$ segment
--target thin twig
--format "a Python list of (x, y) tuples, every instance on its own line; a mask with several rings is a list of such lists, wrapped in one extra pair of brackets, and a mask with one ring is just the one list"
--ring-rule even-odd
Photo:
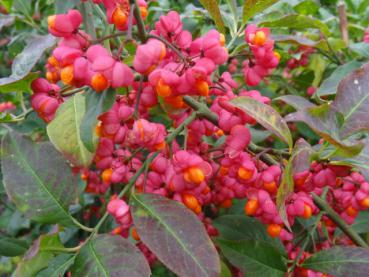
[(343, 40), (345, 43), (347, 47), (349, 43), (348, 25), (346, 13), (346, 7), (344, 1), (339, 1), (338, 7), (339, 19), (341, 34)]
[(186, 56), (184, 56), (180, 50), (179, 50), (172, 44), (162, 37), (153, 34), (149, 34), (148, 33), (147, 38), (151, 38), (156, 39), (160, 41), (166, 45), (166, 47), (170, 48), (182, 61), (184, 64), (188, 65), (188, 61)]
[(368, 248), (368, 246), (364, 240), (339, 216), (323, 199), (313, 192), (312, 195), (314, 202), (319, 208), (320, 210), (325, 211), (327, 215), (343, 232), (358, 246)]

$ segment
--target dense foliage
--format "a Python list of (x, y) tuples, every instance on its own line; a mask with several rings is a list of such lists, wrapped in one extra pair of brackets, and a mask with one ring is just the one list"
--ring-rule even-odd
[(115, 0), (0, 0), (0, 134), (1, 138), (0, 233), (0, 274), (7, 276), (266, 276), (367, 276), (369, 271), (368, 235), (369, 231), (369, 64), (369, 0), (330, 1), (226, 0), (175, 1)]

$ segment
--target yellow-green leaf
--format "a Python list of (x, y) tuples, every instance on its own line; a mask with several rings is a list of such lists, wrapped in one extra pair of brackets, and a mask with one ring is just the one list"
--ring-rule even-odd
[(245, 23), (252, 17), (256, 14), (262, 12), (267, 8), (279, 1), (280, 0), (245, 0), (244, 2), (243, 11), (243, 15), (242, 20), (243, 18), (243, 23)]
[(222, 33), (225, 33), (225, 29), (223, 20), (222, 19), (218, 4), (216, 0), (200, 0), (200, 2), (209, 13), (216, 25), (218, 30)]
[(288, 127), (286, 123), (279, 113), (270, 106), (260, 102), (252, 98), (243, 96), (235, 98), (230, 101), (231, 103), (245, 112), (256, 120), (260, 124), (267, 129), (272, 132), (277, 136), (284, 141), (289, 145), (290, 149), (292, 149), (293, 143), (292, 136)]
[(94, 154), (87, 150), (81, 139), (80, 130), (80, 125), (86, 109), (85, 104), (85, 97), (81, 94), (75, 94), (59, 107), (55, 118), (47, 127), (47, 132), (51, 141), (54, 145), (65, 157), (68, 160), (75, 166), (83, 167), (84, 166), (88, 166), (92, 160)]

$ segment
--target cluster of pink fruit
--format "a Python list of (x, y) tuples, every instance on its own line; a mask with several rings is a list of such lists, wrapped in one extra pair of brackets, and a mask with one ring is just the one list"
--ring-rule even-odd
[[(100, 115), (96, 133), (100, 138), (94, 161), (94, 169), (82, 169), (82, 177), (87, 183), (86, 192), (103, 194), (112, 186), (128, 182), (150, 155), (157, 155), (148, 167), (147, 174), (142, 174), (135, 183), (135, 191), (158, 194), (181, 202), (201, 219), (210, 235), (217, 235), (217, 230), (212, 226), (210, 218), (205, 215), (203, 207), (209, 207), (215, 215), (219, 208), (230, 208), (234, 199), (247, 199), (244, 212), (249, 216), (254, 216), (267, 226), (268, 233), (273, 237), (280, 237), (292, 256), (296, 249), (292, 243), (293, 234), (285, 229), (276, 205), (276, 196), (281, 178), (281, 167), (274, 165), (267, 165), (247, 150), (252, 137), (246, 125), (257, 123), (254, 119), (241, 110), (229, 104), (229, 100), (239, 96), (247, 96), (268, 105), (271, 101), (256, 90), (241, 90), (231, 74), (237, 71), (238, 58), (232, 58), (230, 71), (217, 75), (217, 68), (231, 59), (225, 46), (225, 36), (215, 30), (195, 39), (184, 29), (178, 13), (172, 11), (159, 19), (146, 42), (137, 47), (132, 68), (121, 62), (120, 57), (114, 56), (100, 44), (95, 44), (88, 35), (79, 29), (83, 16), (76, 10), (71, 10), (66, 14), (51, 16), (48, 21), (50, 34), (61, 38), (46, 66), (46, 79), (38, 79), (33, 82), (32, 106), (45, 121), (51, 121), (58, 107), (66, 97), (60, 92), (77, 87), (88, 86), (98, 92), (111, 88), (128, 87), (128, 94), (118, 95), (111, 109)], [(369, 185), (360, 174), (347, 168), (313, 163), (309, 171), (299, 173), (295, 177), (295, 190), (286, 201), (287, 219), (292, 227), (296, 218), (309, 218), (319, 212), (309, 193), (314, 192), (320, 195), (323, 187), (329, 186), (327, 201), (350, 225), (359, 211), (369, 207)], [(248, 86), (258, 85), (279, 63), (279, 54), (274, 51), (274, 42), (269, 35), (269, 29), (249, 25), (244, 34), (250, 50), (247, 60), (242, 62), (242, 71)], [(176, 128), (194, 113), (183, 98), (189, 95), (206, 102), (219, 119), (217, 125), (203, 118), (196, 118), (186, 127), (185, 142), (174, 141), (169, 144), (166, 140), (169, 131), (163, 124), (154, 122), (150, 115), (150, 109), (159, 105), (164, 108)], [(130, 236), (140, 240), (133, 226), (129, 207), (125, 201), (114, 196), (106, 208), (120, 226), (113, 233)], [(126, 1), (106, 1), (94, 0), (106, 7), (108, 21), (121, 30), (127, 30), (130, 8)], [(215, 139), (225, 138), (223, 145), (214, 147), (205, 141), (204, 137)], [(156, 258), (141, 242), (139, 246), (151, 262)], [(147, 13), (145, 1), (139, 1), (142, 17)], [(331, 235), (335, 226), (323, 217)], [(303, 49), (306, 58), (312, 52), (308, 49)], [(60, 81), (66, 86), (62, 90), (57, 84)]]

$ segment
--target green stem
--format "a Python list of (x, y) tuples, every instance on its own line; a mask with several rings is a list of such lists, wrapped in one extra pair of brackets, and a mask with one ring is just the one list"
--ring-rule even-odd
[(247, 23), (246, 23), (242, 25), (241, 26), (240, 28), (235, 35), (227, 45), (226, 47), (228, 50), (229, 52), (230, 48), (239, 36), (242, 35), (243, 32), (246, 27)]
[(74, 218), (72, 218), (73, 223), (81, 229), (88, 232), (93, 232), (94, 230), (94, 228), (90, 228), (82, 224), (77, 220)]
[[(303, 253), (308, 245), (309, 241), (309, 239), (307, 238), (304, 243), (301, 247), (299, 252), (294, 261), (293, 265), (290, 267), (289, 272), (292, 273), (297, 265), (298, 265), (300, 259)], [(324, 211), (320, 211), (315, 220), (313, 226), (310, 231), (309, 233), (313, 236), (316, 229), (323, 216), (325, 213)], [(329, 187), (325, 187), (323, 190), (321, 197), (325, 200), (326, 195), (328, 191)]]
[(97, 44), (102, 42), (108, 39), (114, 38), (117, 37), (126, 35), (126, 32), (118, 32), (116, 33), (115, 33), (105, 36), (102, 37), (92, 41), (92, 44)]
[(138, 119), (139, 105), (141, 96), (143, 87), (143, 83), (144, 77), (142, 74), (140, 77), (139, 87), (137, 91), (135, 107), (134, 112), (134, 118)]
[(218, 125), (218, 116), (214, 113), (205, 105), (199, 102), (192, 97), (187, 95), (183, 97), (183, 99), (185, 103), (196, 111), (197, 111), (198, 115), (201, 117), (205, 118), (211, 122), (215, 125)]
[(84, 87), (73, 89), (74, 90), (65, 91), (65, 93), (61, 93), (61, 96), (64, 97), (70, 96), (82, 91), (88, 88), (89, 87), (85, 86)]
[(44, 247), (40, 250), (45, 251), (51, 251), (60, 252), (71, 253), (78, 252), (82, 246), (82, 244), (76, 247), (70, 248), (48, 247)]
[(323, 199), (313, 192), (312, 195), (314, 202), (322, 212), (323, 210), (327, 215), (344, 233), (358, 246), (368, 248), (368, 246), (364, 240), (339, 216)]
[(141, 13), (139, 5), (137, 0), (130, 0), (130, 4), (134, 4), (134, 16), (136, 20), (137, 24), (138, 31), (138, 35), (142, 43), (145, 43), (147, 39), (147, 33), (145, 28), (145, 24), (141, 15)]

